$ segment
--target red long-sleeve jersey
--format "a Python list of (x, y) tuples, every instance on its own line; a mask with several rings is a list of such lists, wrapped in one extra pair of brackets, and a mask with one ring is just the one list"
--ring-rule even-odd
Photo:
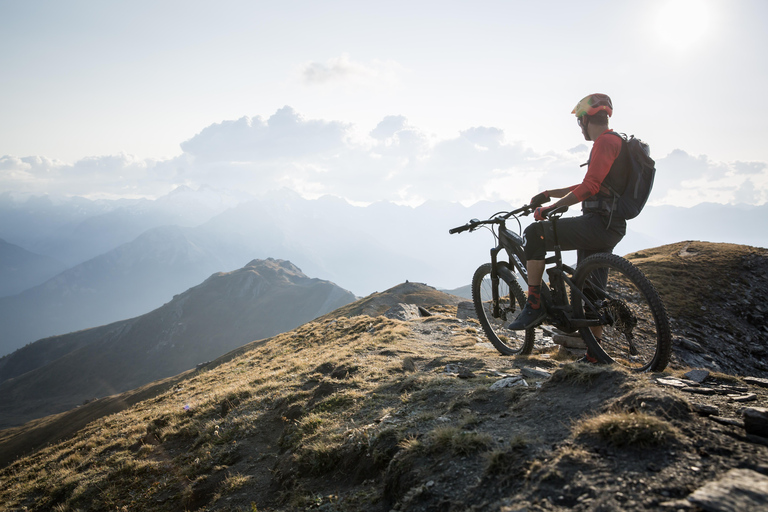
[(569, 187), (570, 191), (581, 201), (583, 201), (599, 192), (601, 185), (611, 168), (614, 162), (619, 155), (622, 148), (622, 138), (614, 136), (608, 136), (606, 135), (613, 130), (608, 129), (601, 133), (594, 142), (590, 156), (588, 168), (582, 183)]

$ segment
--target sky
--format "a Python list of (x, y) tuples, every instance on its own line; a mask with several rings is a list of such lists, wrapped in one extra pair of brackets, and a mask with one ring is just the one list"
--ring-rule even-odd
[(525, 201), (538, 191), (580, 183), (589, 149), (570, 112), (581, 97), (598, 91), (611, 95), (615, 107), (611, 127), (648, 141), (659, 171), (651, 203), (691, 206), (704, 202), (762, 205), (768, 201), (768, 83), (768, 2), (757, 0), (542, 1), (492, 0), (454, 1), (228, 1), (0, 0), (0, 193), (77, 195), (90, 198), (159, 197), (179, 186), (208, 186), (258, 195), (286, 186), (309, 198), (331, 193), (359, 205), (383, 200), (415, 205), (434, 199), (470, 203), (483, 200)]

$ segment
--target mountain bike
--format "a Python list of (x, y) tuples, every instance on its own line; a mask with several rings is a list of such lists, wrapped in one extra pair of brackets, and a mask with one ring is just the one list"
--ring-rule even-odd
[[(621, 365), (638, 372), (663, 370), (668, 364), (671, 354), (671, 336), (666, 308), (653, 285), (641, 271), (629, 261), (615, 254), (600, 253), (589, 256), (579, 263), (575, 269), (563, 263), (557, 236), (557, 221), (568, 208), (561, 207), (546, 211), (554, 232), (554, 255), (545, 259), (548, 282), (542, 283), (541, 297), (547, 309), (547, 317), (544, 322), (567, 334), (578, 332), (588, 348), (600, 363)], [(504, 355), (523, 355), (532, 353), (536, 336), (536, 328), (513, 332), (506, 327), (520, 314), (526, 300), (518, 275), (527, 284), (526, 259), (523, 248), (522, 228), (520, 218), (531, 214), (538, 205), (530, 204), (509, 212), (498, 212), (486, 220), (471, 219), (467, 224), (449, 230), (450, 234), (486, 228), (493, 234), (496, 243), (490, 251), (491, 261), (480, 266), (473, 275), (472, 294), (476, 314), (484, 332), (495, 348)], [(507, 228), (506, 223), (510, 219), (517, 221), (518, 234)], [(499, 257), (505, 251), (508, 261)]]

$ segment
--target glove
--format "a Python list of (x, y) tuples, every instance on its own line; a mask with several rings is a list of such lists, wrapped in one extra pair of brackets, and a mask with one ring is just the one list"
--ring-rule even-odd
[(550, 209), (552, 207), (539, 207), (534, 210), (534, 218), (537, 222), (538, 221), (546, 220), (546, 211)]
[(530, 204), (533, 205), (538, 206), (542, 204), (546, 203), (550, 201), (550, 197), (548, 192), (546, 190), (536, 195), (531, 199)]

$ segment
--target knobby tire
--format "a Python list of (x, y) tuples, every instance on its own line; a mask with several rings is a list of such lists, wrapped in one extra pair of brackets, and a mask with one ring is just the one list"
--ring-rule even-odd
[[(662, 371), (668, 364), (671, 354), (671, 335), (666, 309), (654, 286), (640, 270), (629, 261), (615, 254), (599, 253), (584, 259), (578, 266), (574, 275), (574, 284), (592, 300), (595, 296), (601, 305), (599, 312), (612, 320), (601, 328), (599, 343), (590, 328), (581, 328), (580, 332), (589, 349), (601, 363), (616, 363), (637, 372)], [(585, 306), (580, 297), (576, 296), (573, 300), (574, 318), (595, 318), (595, 313)], [(601, 271), (607, 274), (607, 285), (603, 286), (599, 276)]]
[[(484, 332), (491, 343), (502, 355), (509, 355), (530, 354), (533, 348), (535, 335), (533, 328), (523, 331), (512, 331), (506, 328), (520, 313), (526, 301), (526, 296), (516, 279), (507, 280), (500, 276), (498, 280), (499, 314), (494, 317), (493, 298), (493, 283), (491, 277), (492, 264), (488, 263), (479, 267), (474, 274), (472, 282), (472, 296), (476, 314)], [(507, 270), (506, 275), (514, 275), (507, 262), (499, 262), (497, 267), (503, 267)]]

